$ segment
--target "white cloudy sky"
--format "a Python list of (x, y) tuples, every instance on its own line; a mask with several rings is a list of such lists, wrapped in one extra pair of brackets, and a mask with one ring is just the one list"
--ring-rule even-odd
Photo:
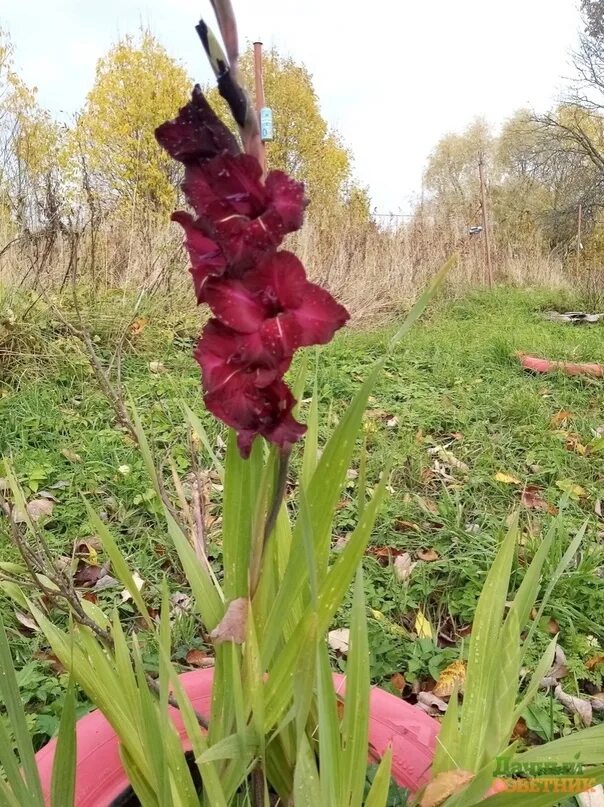
[[(478, 114), (497, 124), (522, 105), (543, 109), (557, 97), (569, 72), (569, 53), (576, 41), (579, 24), (576, 0), (375, 0), (371, 3), (348, 0), (235, 0), (242, 40), (260, 39), (305, 62), (313, 74), (325, 118), (342, 132), (354, 155), (357, 177), (369, 187), (378, 211), (407, 210), (411, 198), (418, 192), (427, 155), (442, 133), (461, 129)], [(179, 58), (196, 79), (210, 79), (193, 26), (201, 13), (211, 19), (208, 0), (39, 0), (0, 0), (0, 26), (9, 30), (16, 48), (16, 59), (26, 81), (38, 87), (41, 102), (57, 114), (72, 114), (82, 103), (93, 79), (96, 60), (123, 34), (136, 31), (140, 24), (149, 25), (171, 54)]]

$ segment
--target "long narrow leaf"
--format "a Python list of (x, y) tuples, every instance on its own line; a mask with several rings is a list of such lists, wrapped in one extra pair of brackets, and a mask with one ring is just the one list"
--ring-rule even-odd
[(75, 687), (72, 680), (70, 680), (66, 694), (59, 726), (58, 737), (53, 764), (51, 787), (51, 807), (71, 807), (74, 803), (76, 775), (76, 732), (75, 728), (76, 716), (76, 704)]
[(28, 792), (31, 805), (43, 805), (43, 795), (35, 760), (35, 756), (31, 736), (29, 731), (16, 677), (11, 653), (3, 623), (0, 619), (0, 668), (2, 673), (0, 677), (0, 694), (5, 707), (14, 736)]
[(350, 645), (346, 670), (346, 692), (344, 702), (344, 714), (342, 726), (342, 770), (345, 802), (353, 807), (361, 807), (366, 775), (368, 739), (370, 678), (368, 636), (362, 571), (360, 566), (356, 576), (354, 588), (350, 634)]
[(388, 746), (385, 753), (382, 758), (365, 802), (365, 807), (386, 807), (391, 781), (392, 747)]

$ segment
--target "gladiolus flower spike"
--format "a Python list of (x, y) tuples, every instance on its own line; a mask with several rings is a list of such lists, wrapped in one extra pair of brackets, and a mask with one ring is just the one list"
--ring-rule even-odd
[(304, 435), (305, 427), (294, 419), (292, 410), (296, 402), (283, 378), (298, 347), (328, 343), (350, 315), (324, 288), (308, 281), (302, 262), (289, 251), (279, 249), (285, 236), (301, 227), (306, 203), (303, 184), (275, 169), (264, 178), (257, 158), (241, 150), (234, 136), (215, 114), (197, 85), (189, 102), (174, 119), (163, 124), (155, 131), (158, 142), (173, 158), (184, 164), (183, 192), (193, 212), (177, 211), (172, 216), (183, 228), (197, 301), (208, 305), (213, 315), (206, 325), (194, 353), (201, 369), (205, 404), (215, 416), (236, 430), (241, 454), (248, 457), (254, 440), (259, 434), (286, 453)]

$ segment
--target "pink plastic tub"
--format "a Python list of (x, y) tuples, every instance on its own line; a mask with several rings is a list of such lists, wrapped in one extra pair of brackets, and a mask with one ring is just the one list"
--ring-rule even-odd
[[(391, 743), (393, 747), (393, 776), (400, 785), (414, 791), (426, 784), (428, 771), (434, 754), (435, 740), (439, 727), (437, 721), (395, 696), (376, 688), (371, 690), (369, 739), (371, 745), (380, 756)], [(77, 736), (76, 807), (107, 807), (130, 787), (120, 761), (118, 739), (110, 725), (100, 712), (94, 711), (77, 721)], [(203, 669), (182, 674), (181, 681), (196, 711), (209, 718), (213, 669)], [(52, 768), (56, 743), (53, 739), (37, 753), (37, 762), (46, 799), (49, 803)], [(183, 748), (190, 749), (178, 710), (172, 709), (172, 718), (183, 740)], [(334, 683), (338, 691), (344, 692), (345, 682), (344, 676), (334, 674)]]

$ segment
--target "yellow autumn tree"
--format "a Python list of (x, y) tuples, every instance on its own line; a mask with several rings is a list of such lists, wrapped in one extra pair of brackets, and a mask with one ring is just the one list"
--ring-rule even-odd
[(156, 144), (154, 133), (156, 126), (175, 115), (190, 94), (192, 82), (184, 68), (170, 56), (149, 30), (142, 30), (137, 39), (126, 35), (97, 63), (95, 83), (88, 96), (73, 135), (72, 146), (75, 164), (83, 167), (87, 173), (87, 179), (104, 206), (156, 211), (163, 214), (174, 206), (178, 176), (176, 163)]
[(8, 233), (10, 226), (30, 231), (51, 224), (58, 226), (60, 215), (60, 186), (61, 147), (63, 139), (63, 130), (38, 103), (35, 88), (28, 87), (21, 79), (14, 67), (12, 46), (8, 34), (0, 29), (0, 217)]
[[(275, 48), (265, 51), (263, 59), (265, 102), (273, 111), (274, 141), (267, 144), (267, 167), (280, 169), (305, 182), (308, 196), (311, 200), (310, 216), (314, 210), (332, 209), (343, 206), (353, 195), (355, 204), (359, 202), (362, 191), (357, 189), (352, 177), (351, 156), (338, 133), (330, 128), (321, 114), (318, 97), (313, 85), (312, 76), (304, 65), (296, 63), (292, 58), (282, 56)], [(253, 50), (250, 46), (241, 57), (240, 68), (243, 82), (253, 98), (254, 82), (254, 69)], [(226, 106), (215, 89), (208, 91), (210, 101), (228, 124), (233, 126)]]

